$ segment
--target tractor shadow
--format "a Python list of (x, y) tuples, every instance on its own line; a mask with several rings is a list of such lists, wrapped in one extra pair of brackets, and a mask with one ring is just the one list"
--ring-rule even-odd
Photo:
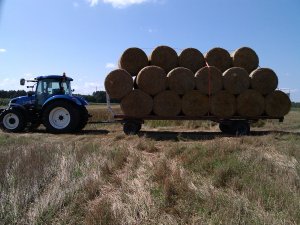
[[(244, 136), (237, 135), (233, 135), (225, 134), (221, 132), (213, 132), (205, 131), (189, 132), (157, 131), (140, 131), (138, 135), (141, 137), (144, 137), (152, 139), (158, 141), (170, 141), (168, 140), (177, 141), (181, 141), (202, 140), (212, 140), (217, 138), (226, 137), (235, 137), (239, 138)], [(249, 136), (265, 136), (271, 134), (275, 134), (284, 135), (291, 134), (295, 135), (300, 136), (300, 132), (296, 132), (274, 131), (251, 131)]]

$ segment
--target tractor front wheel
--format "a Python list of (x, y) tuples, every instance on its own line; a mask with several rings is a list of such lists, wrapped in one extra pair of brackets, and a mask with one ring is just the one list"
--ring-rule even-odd
[(43, 113), (43, 123), (46, 128), (48, 132), (55, 133), (66, 133), (75, 132), (77, 127), (78, 127), (80, 118), (79, 117), (80, 113), (78, 107), (74, 106), (72, 103), (65, 101), (56, 101), (52, 103), (51, 103), (47, 106), (46, 107)]
[(24, 131), (26, 124), (25, 117), (21, 111), (17, 109), (11, 108), (9, 108), (5, 110), (0, 114), (0, 127), (3, 131), (10, 132), (20, 132)]

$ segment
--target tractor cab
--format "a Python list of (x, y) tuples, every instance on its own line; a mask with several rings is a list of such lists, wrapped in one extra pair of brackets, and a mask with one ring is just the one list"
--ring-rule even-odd
[(41, 76), (36, 78), (37, 84), (36, 86), (35, 97), (36, 102), (35, 102), (37, 106), (41, 106), (50, 98), (54, 96), (63, 95), (72, 96), (71, 84), (69, 83), (74, 80), (73, 79), (65, 76), (49, 75), (51, 76)]

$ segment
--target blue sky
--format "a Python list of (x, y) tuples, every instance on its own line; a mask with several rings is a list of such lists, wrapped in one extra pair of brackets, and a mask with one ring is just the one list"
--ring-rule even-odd
[(279, 88), (290, 88), (292, 101), (300, 101), (300, 70), (298, 66), (300, 62), (300, 0), (294, 0), (169, 0), (22, 0), (0, 0), (0, 89), (21, 89), (18, 82), (21, 77), (32, 78), (39, 75), (58, 74), (65, 72), (75, 80), (73, 86), (77, 93), (91, 93), (96, 90), (103, 90), (103, 83), (106, 75), (116, 64), (121, 54), (126, 48), (134, 46), (142, 48), (149, 54), (156, 45), (169, 45), (179, 51), (187, 47), (195, 47), (204, 53), (214, 47), (222, 47), (231, 51), (242, 46), (249, 46), (256, 51), (260, 59), (260, 66), (272, 68), (277, 74), (279, 78)]

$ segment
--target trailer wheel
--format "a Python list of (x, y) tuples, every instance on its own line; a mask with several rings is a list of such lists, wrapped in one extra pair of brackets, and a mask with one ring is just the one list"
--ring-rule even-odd
[(228, 124), (224, 123), (219, 123), (219, 128), (223, 133), (227, 134), (231, 134), (232, 133), (231, 128), (232, 127)]
[(5, 110), (0, 114), (0, 128), (4, 131), (8, 132), (12, 132), (16, 133), (17, 132), (21, 132), (25, 130), (26, 124), (25, 117), (21, 111), (13, 108), (9, 108)]
[(72, 103), (65, 101), (53, 101), (55, 102), (49, 104), (45, 109), (43, 113), (43, 123), (47, 130), (48, 131), (52, 133), (63, 133), (74, 132), (78, 126), (80, 119), (79, 115), (80, 115), (78, 107), (74, 106)]
[(123, 125), (123, 130), (126, 135), (135, 135), (140, 131), (141, 127), (141, 123), (134, 121), (126, 121)]
[(234, 133), (234, 134), (239, 135), (249, 135), (250, 133), (250, 126), (248, 122), (249, 121), (235, 121), (232, 125)]

